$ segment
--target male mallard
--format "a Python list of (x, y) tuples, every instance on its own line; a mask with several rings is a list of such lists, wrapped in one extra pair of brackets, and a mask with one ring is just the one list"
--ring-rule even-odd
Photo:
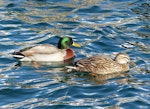
[(42, 61), (51, 62), (55, 61), (53, 62), (64, 61), (70, 59), (74, 57), (74, 53), (73, 50), (68, 47), (71, 45), (72, 45), (76, 47), (80, 47), (80, 45), (74, 42), (73, 42), (72, 38), (68, 37), (64, 37), (60, 38), (60, 39), (58, 43), (58, 47), (55, 46), (50, 44), (41, 44), (37, 45), (27, 48), (23, 49), (18, 52), (13, 53), (13, 57), (19, 59), (21, 61)]
[(74, 70), (79, 71), (88, 72), (96, 74), (108, 74), (120, 72), (125, 72), (129, 70), (129, 64), (128, 64), (130, 60), (129, 56), (128, 55), (123, 53), (119, 53), (119, 55), (118, 53), (114, 60), (109, 57), (103, 56), (95, 56), (83, 59), (77, 61), (74, 66), (69, 66), (65, 67), (69, 70), (67, 71), (71, 70)]

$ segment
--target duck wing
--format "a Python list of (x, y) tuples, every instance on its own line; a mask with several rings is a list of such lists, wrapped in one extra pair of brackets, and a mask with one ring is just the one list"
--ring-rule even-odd
[(59, 52), (63, 51), (62, 50), (57, 48), (56, 46), (48, 44), (39, 44), (41, 45), (37, 45), (23, 49), (18, 52), (16, 52), (12, 55), (16, 58), (21, 58), (25, 57), (32, 56), (35, 54), (51, 54)]
[(95, 57), (91, 57), (83, 59), (80, 60), (75, 63), (77, 70), (82, 71), (94, 73), (102, 72), (107, 71), (107, 69), (111, 66), (109, 65), (114, 63), (114, 62), (110, 57), (100, 56), (93, 56)]

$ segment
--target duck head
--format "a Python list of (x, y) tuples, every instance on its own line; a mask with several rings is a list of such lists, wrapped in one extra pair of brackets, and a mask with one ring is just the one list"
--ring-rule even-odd
[(130, 62), (130, 58), (127, 54), (123, 53), (119, 53), (116, 57), (115, 60), (117, 62), (120, 64), (126, 64)]
[(77, 47), (82, 47), (77, 43), (75, 43), (71, 37), (64, 37), (60, 38), (60, 39), (58, 43), (58, 48), (61, 49), (66, 49), (70, 47), (68, 46), (72, 46), (70, 45)]

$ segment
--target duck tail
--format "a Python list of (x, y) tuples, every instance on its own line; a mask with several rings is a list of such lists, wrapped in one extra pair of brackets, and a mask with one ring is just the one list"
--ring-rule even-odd
[(17, 59), (21, 59), (25, 57), (22, 53), (18, 52), (14, 52), (13, 55), (13, 57)]
[(77, 67), (71, 66), (67, 66), (65, 67), (68, 73), (69, 72), (70, 72), (74, 70), (77, 70)]

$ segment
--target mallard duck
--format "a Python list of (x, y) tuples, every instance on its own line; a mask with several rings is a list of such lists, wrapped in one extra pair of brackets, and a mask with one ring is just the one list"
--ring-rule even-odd
[(68, 47), (72, 45), (76, 47), (80, 47), (80, 45), (74, 42), (73, 41), (71, 37), (64, 37), (60, 38), (60, 39), (58, 43), (58, 47), (55, 46), (50, 44), (41, 44), (37, 45), (27, 48), (23, 49), (18, 52), (14, 52), (12, 56), (20, 61), (41, 61), (50, 62), (55, 61), (53, 62), (64, 61), (70, 59), (74, 57), (74, 53), (72, 49)]
[(96, 74), (108, 74), (120, 72), (125, 72), (129, 70), (129, 65), (130, 59), (128, 55), (123, 53), (120, 53), (116, 55), (115, 59), (113, 59), (107, 56), (95, 56), (82, 59), (75, 62), (74, 66), (66, 66), (67, 70), (69, 71), (74, 70), (84, 72), (88, 72)]

